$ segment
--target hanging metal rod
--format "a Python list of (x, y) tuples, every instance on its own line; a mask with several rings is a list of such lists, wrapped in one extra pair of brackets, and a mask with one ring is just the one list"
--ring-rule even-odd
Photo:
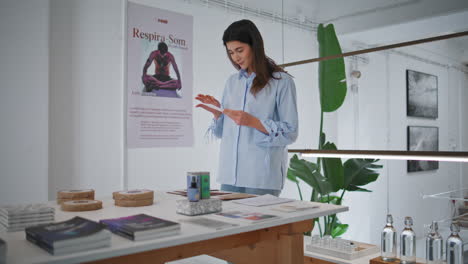
[(421, 160), (440, 161), (463, 162), (468, 162), (468, 152), (435, 151), (405, 151), (383, 150), (324, 150), (302, 149), (289, 149), (288, 153), (299, 153), (304, 156), (315, 157), (342, 158), (352, 158), (375, 159), (411, 160)]
[(279, 65), (279, 66), (284, 68), (287, 67), (294, 66), (316, 62), (333, 59), (340, 58), (362, 54), (375, 52), (379, 51), (392, 49), (409, 46), (431, 42), (436, 41), (454, 38), (465, 36), (468, 36), (468, 31), (461, 32), (433, 37), (416, 40), (412, 41), (404, 42), (366, 49), (339, 54), (323, 57), (293, 62)]

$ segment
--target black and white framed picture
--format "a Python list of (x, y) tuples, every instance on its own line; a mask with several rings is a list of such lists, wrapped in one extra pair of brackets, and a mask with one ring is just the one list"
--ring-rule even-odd
[[(408, 138), (408, 151), (439, 151), (439, 131), (438, 127), (414, 126), (408, 126), (407, 132)], [(428, 161), (412, 160), (408, 160), (407, 165), (407, 171), (410, 172), (423, 171), (432, 170), (436, 170), (440, 167), (438, 161)]]
[(430, 118), (435, 119), (438, 117), (438, 83), (437, 76), (411, 70), (406, 70), (407, 96), (407, 116), (416, 117)]

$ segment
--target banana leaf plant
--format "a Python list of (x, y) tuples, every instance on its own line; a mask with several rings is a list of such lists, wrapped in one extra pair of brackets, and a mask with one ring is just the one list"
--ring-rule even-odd
[[(302, 193), (300, 187), (300, 181), (302, 181), (311, 187), (312, 191), (310, 201), (341, 205), (343, 201), (343, 197), (346, 192), (353, 191), (372, 192), (362, 187), (372, 182), (376, 181), (379, 175), (378, 169), (383, 167), (377, 164), (378, 160), (372, 159), (349, 159), (344, 162), (339, 158), (317, 158), (316, 163), (298, 158), (297, 154), (291, 158), (287, 174), (288, 179), (296, 183), (301, 200), (303, 200)], [(338, 150), (335, 144), (326, 140), (326, 135), (323, 129), (324, 113), (329, 112), (333, 112), (340, 108), (345, 99), (347, 90), (346, 79), (345, 66), (343, 58), (325, 60), (319, 62), (319, 85), (320, 103), (321, 109), (319, 139), (318, 149), (329, 150)], [(325, 57), (342, 53), (340, 45), (335, 32), (333, 24), (326, 25), (325, 27), (321, 23), (317, 30), (317, 37), (319, 44), (319, 57)], [(321, 219), (315, 219), (321, 236), (326, 235), (337, 237), (345, 233), (349, 226), (340, 222), (335, 213), (334, 215), (325, 216)]]

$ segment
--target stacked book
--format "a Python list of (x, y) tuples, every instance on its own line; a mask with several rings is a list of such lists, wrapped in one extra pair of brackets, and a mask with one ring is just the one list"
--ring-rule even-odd
[(58, 204), (62, 204), (64, 202), (78, 200), (94, 200), (95, 195), (95, 191), (92, 189), (87, 189), (83, 190), (62, 190), (57, 192), (57, 202)]
[(79, 217), (75, 217), (67, 221), (31, 227), (25, 229), (26, 235), (26, 239), (53, 255), (60, 255), (95, 249), (110, 246), (111, 242), (111, 233), (105, 229), (103, 225), (87, 219)]
[(136, 241), (152, 239), (175, 235), (180, 233), (180, 224), (178, 223), (144, 214), (131, 215), (133, 216), (110, 219), (104, 219), (99, 222), (103, 224), (111, 231), (119, 235), (132, 240)]
[(1, 229), (5, 229), (10, 232), (15, 231), (19, 231), (24, 230), (24, 228), (41, 224), (46, 224), (54, 221), (55, 209), (44, 204), (23, 204), (21, 205), (12, 205), (0, 206), (0, 225)]
[(116, 206), (128, 207), (132, 207), (147, 206), (152, 205), (154, 201), (154, 191), (145, 189), (133, 189), (135, 190), (130, 190), (113, 192), (113, 197)]

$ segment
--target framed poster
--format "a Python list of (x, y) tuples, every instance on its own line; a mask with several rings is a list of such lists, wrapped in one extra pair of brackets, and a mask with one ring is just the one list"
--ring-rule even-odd
[(193, 73), (192, 64), (193, 30), (193, 17), (175, 12), (128, 2), (127, 17), (127, 148), (175, 147), (188, 147), (193, 145), (192, 100), (192, 87)]
[[(408, 151), (439, 151), (439, 133), (438, 127), (412, 126), (408, 126), (407, 132), (408, 138)], [(407, 160), (407, 172), (413, 172), (420, 171), (435, 170), (439, 168), (439, 164), (438, 161), (431, 161), (411, 160)]]
[(417, 117), (430, 118), (434, 119), (438, 118), (438, 82), (436, 76), (411, 70), (406, 70), (407, 98), (407, 116), (413, 117)]

